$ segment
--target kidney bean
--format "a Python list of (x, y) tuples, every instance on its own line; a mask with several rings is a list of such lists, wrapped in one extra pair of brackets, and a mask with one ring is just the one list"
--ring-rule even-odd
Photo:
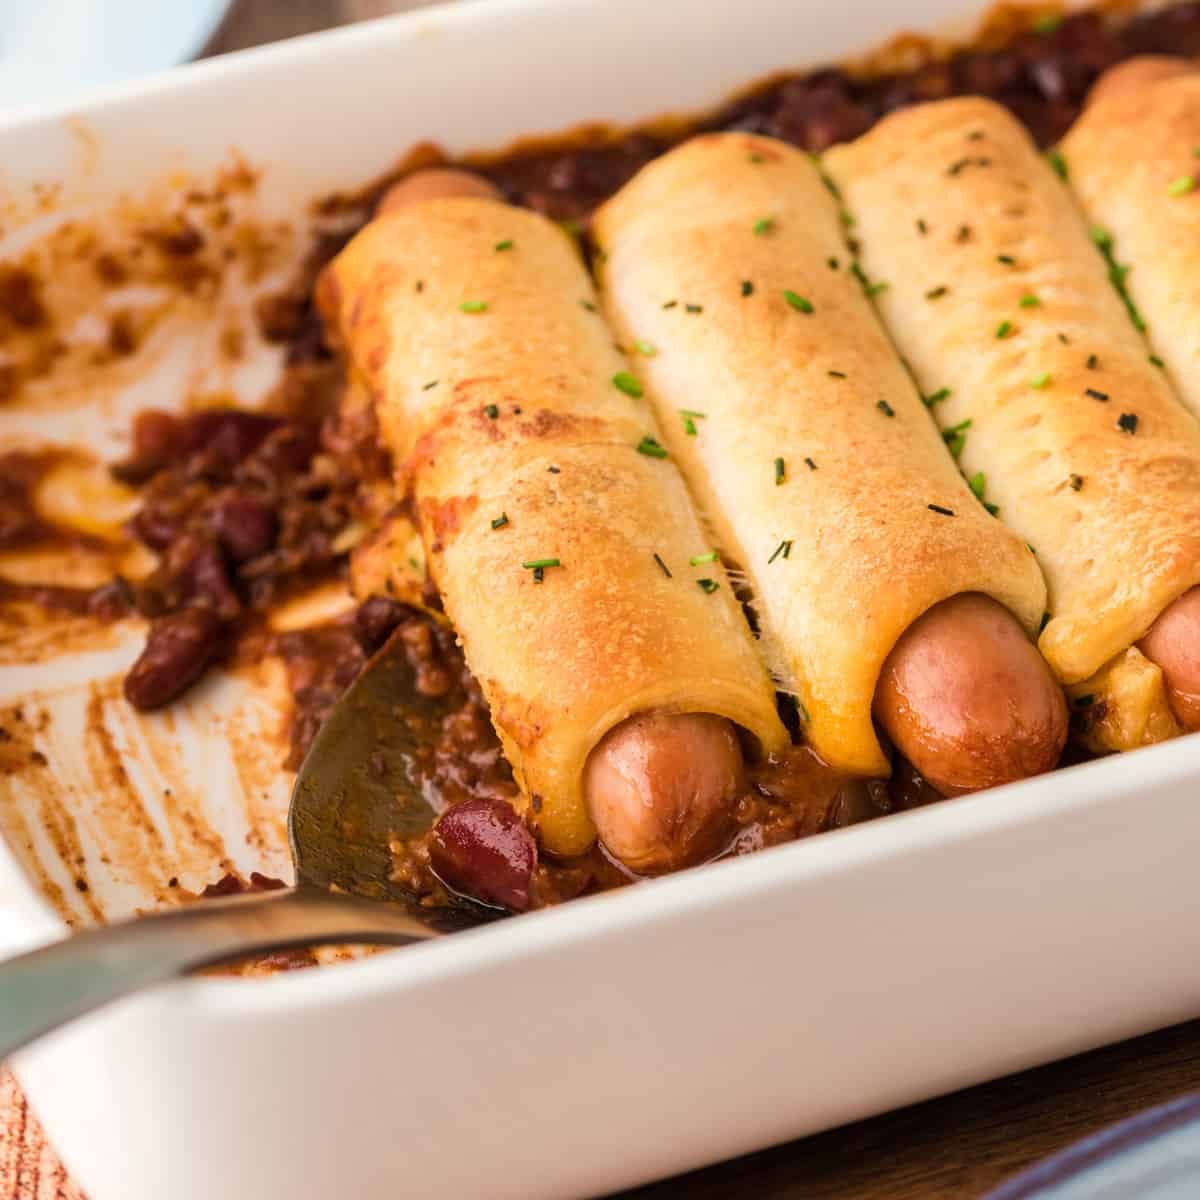
[(148, 409), (138, 413), (133, 421), (130, 457), (112, 467), (113, 475), (124, 482), (134, 484), (143, 482), (183, 453), (186, 443), (185, 430), (182, 422), (172, 414), (158, 410)]
[(209, 509), (208, 516), (211, 529), (233, 561), (240, 563), (264, 553), (273, 545), (278, 528), (278, 520), (271, 508), (257, 498), (235, 490), (228, 490), (217, 497)]
[(201, 606), (192, 606), (153, 621), (151, 625), (146, 645), (124, 680), (124, 693), (128, 701), (140, 710), (146, 711), (158, 708), (168, 703), (197, 681), (222, 649), (223, 622), (211, 609)]
[(511, 807), (501, 800), (470, 799), (453, 807), (444, 813), (435, 826), (430, 845), (430, 859), (435, 873), (452, 889), (490, 905), (522, 912), (530, 907), (532, 875), (537, 863), (537, 850), (532, 836)]
[(282, 418), (273, 415), (229, 409), (209, 409), (195, 412), (186, 417), (183, 444), (184, 452), (189, 454), (203, 451), (228, 465), (239, 463), (260, 447), (267, 437), (283, 423)]
[(232, 619), (240, 612), (241, 604), (231, 585), (221, 550), (212, 542), (189, 534), (169, 546), (164, 564), (148, 578), (138, 590), (138, 606), (145, 615), (152, 617), (199, 602), (211, 608), (224, 620)]
[(379, 649), (404, 618), (405, 608), (395, 601), (385, 596), (371, 596), (359, 606), (354, 615), (354, 627), (359, 640), (365, 650), (369, 653)]
[(185, 602), (204, 601), (221, 616), (228, 619), (236, 616), (242, 606), (231, 585), (224, 561), (218, 548), (211, 543), (205, 542), (200, 544), (188, 563), (185, 572)]

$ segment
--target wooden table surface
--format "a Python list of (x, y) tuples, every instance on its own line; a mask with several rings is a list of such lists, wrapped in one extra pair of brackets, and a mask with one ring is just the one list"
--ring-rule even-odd
[[(744, 1195), (767, 1200), (974, 1200), (1016, 1171), (1110, 1123), (1200, 1087), (1200, 1025), (1197, 1021), (720, 1165), (628, 1194), (638, 1200), (708, 1200)], [(423, 0), (240, 0), (212, 44), (211, 53), (219, 53), (422, 5)], [(84, 1200), (53, 1156), (11, 1077), (0, 1076), (0, 1200)]]

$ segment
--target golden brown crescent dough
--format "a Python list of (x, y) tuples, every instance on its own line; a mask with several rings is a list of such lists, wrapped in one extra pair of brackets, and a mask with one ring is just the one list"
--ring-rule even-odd
[(631, 714), (654, 709), (707, 712), (729, 717), (771, 751), (787, 743), (772, 685), (720, 562), (688, 563), (711, 549), (673, 461), (654, 455), (655, 426), (601, 315), (588, 276), (572, 244), (555, 225), (539, 216), (486, 199), (447, 199), (397, 210), (369, 224), (332, 263), (318, 288), (321, 307), (377, 401), (381, 425), (397, 462), (401, 489), (413, 502), (430, 569), (491, 713), (544, 845), (555, 854), (575, 854), (596, 836), (580, 791), (587, 755), (609, 729)]
[[(890, 116), (856, 142), (830, 152), (825, 161), (856, 219), (863, 265), (871, 277), (889, 284), (878, 300), (885, 321), (925, 392), (950, 389), (934, 411), (944, 428), (970, 422), (961, 459), (967, 474), (981, 473), (1001, 519), (1034, 547), (1049, 585), (1049, 620), (1038, 645), (1066, 685), (1081, 684), (1141, 637), (1166, 606), (1200, 580), (1200, 427), (1182, 407), (1107, 277), (1107, 267), (1063, 185), (1013, 117), (991, 101), (969, 98), (921, 105)], [(1141, 728), (1160, 727), (1145, 713)]]
[(778, 681), (799, 699), (810, 742), (825, 760), (847, 771), (884, 775), (889, 767), (871, 724), (872, 698), (882, 664), (906, 628), (934, 604), (960, 592), (991, 594), (1035, 633), (1044, 607), (1044, 584), (1031, 553), (972, 497), (851, 271), (835, 204), (806, 155), (782, 143), (741, 133), (698, 136), (647, 166), (595, 215), (603, 295), (621, 338), (650, 352), (641, 369), (667, 439), (725, 554), (743, 570), (752, 588), (769, 663)]
[(1097, 82), (1085, 110), (1061, 145), (1070, 185), (1099, 238), (1111, 238), (1114, 257), (1129, 268), (1123, 283), (1145, 324), (1151, 345), (1164, 361), (1178, 393), (1195, 414), (1200, 415), (1200, 207), (1200, 158), (1200, 69), (1180, 59), (1137, 58), (1110, 70)]

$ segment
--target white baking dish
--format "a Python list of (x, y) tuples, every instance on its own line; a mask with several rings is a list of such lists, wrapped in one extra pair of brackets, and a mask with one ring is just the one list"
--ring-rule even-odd
[[(1200, 736), (712, 867), (346, 967), (255, 981), (196, 980), (122, 1005), (64, 1032), (20, 1057), (18, 1073), (53, 1141), (91, 1200), (440, 1196), (559, 1197), (614, 1189), (770, 1144), (1200, 1014), (1195, 932), (1200, 923)], [(423, 138), (463, 151), (596, 118), (621, 122), (705, 106), (761, 74), (863, 51), (896, 31), (897, 8), (883, 0), (843, 0), (837, 7), (789, 0), (494, 0), (417, 14), (220, 60), (107, 94), (84, 110), (13, 118), (0, 124), (6, 200), (16, 211), (29, 206), (35, 184), (63, 183), (60, 202), (98, 205), (161, 181), (166, 170), (211, 171), (236, 147), (262, 173), (262, 205), (299, 217), (309, 196), (366, 181)], [(236, 809), (247, 789), (221, 715), (239, 702), (236, 683), (218, 683), (157, 731), (191, 747), (182, 759), (237, 867), (282, 870), (282, 777), (257, 798), (273, 815), (250, 846)], [(70, 773), (84, 856), (106, 787), (76, 760), (75, 699), (88, 681), (115, 673), (131, 654), (124, 642), (88, 659), (0, 667), (0, 701), (52, 691), (52, 722), (39, 736), (57, 775)], [(36, 827), (0, 853), (0, 948), (9, 951), (62, 930), (24, 868), (51, 855)], [(119, 914), (148, 901), (123, 863), (110, 858), (88, 874), (101, 908)], [(38, 426), (106, 444), (116, 416), (71, 410)], [(905, 25), (936, 30), (963, 14), (963, 0), (910, 0)], [(140, 752), (114, 701), (108, 720), (137, 784)], [(37, 812), (37, 800), (0, 781), (6, 811)], [(180, 868), (195, 883), (220, 872), (193, 854)], [(59, 909), (78, 904), (64, 876)]]

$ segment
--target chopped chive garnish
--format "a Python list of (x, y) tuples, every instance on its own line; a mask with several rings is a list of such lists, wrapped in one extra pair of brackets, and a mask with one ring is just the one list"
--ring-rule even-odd
[(689, 557), (689, 565), (694, 566), (715, 562), (719, 560), (719, 554), (715, 550), (701, 555)]
[(1193, 147), (1193, 156), (1199, 158), (1200, 158), (1200, 146)]
[(768, 560), (768, 565), (772, 564), (777, 558), (782, 557), (786, 559), (789, 555), (792, 544), (792, 539), (785, 539), (779, 543), (771, 555)]
[(952, 457), (958, 459), (965, 447), (966, 433), (973, 421), (969, 418), (943, 431), (942, 436)]
[(776, 221), (774, 217), (769, 216), (758, 219), (753, 226), (754, 235), (761, 236), (765, 235), (774, 229)]
[(1139, 419), (1137, 415), (1133, 413), (1122, 413), (1119, 417), (1117, 423), (1117, 427), (1122, 431), (1132, 435), (1136, 432)]
[(1049, 385), (1052, 380), (1052, 376), (1050, 372), (1044, 371), (1032, 377), (1029, 381), (1029, 387), (1036, 389), (1042, 389)]
[(491, 527), (493, 530), (497, 530), (509, 524), (509, 519), (506, 513), (502, 513), (499, 517), (492, 519), (491, 523)]
[(955, 516), (955, 512), (951, 509), (935, 504), (928, 504), (927, 507), (929, 510), (942, 515), (951, 517)]
[(701, 411), (682, 409), (678, 411), (685, 416), (695, 418), (705, 418), (707, 414)]
[(1165, 363), (1162, 358), (1155, 354), (1148, 355), (1148, 361), (1153, 365), (1160, 368), (1165, 368)]
[(650, 342), (643, 340), (638, 340), (634, 342), (634, 348), (642, 355), (646, 357), (654, 357), (657, 353), (657, 348)]
[(474, 314), (486, 312), (488, 308), (487, 302), (481, 301), (463, 301), (458, 306), (461, 312)]
[(658, 553), (654, 553), (653, 558), (665, 576), (669, 579), (674, 577), (664, 561)]
[(590, 312), (597, 312), (596, 305), (590, 299), (584, 298), (579, 301), (580, 307)]
[(1010, 266), (1016, 266), (1016, 260), (1012, 255), (1002, 254), (996, 257), (996, 261), (1002, 264)]
[(810, 457), (805, 457), (803, 460), (810, 470), (818, 470), (817, 465), (814, 460)]
[(703, 419), (707, 414), (694, 410), (679, 410), (680, 415), (683, 417), (684, 431), (687, 436), (696, 436), (697, 432), (696, 419)]
[(1094, 388), (1086, 388), (1085, 395), (1098, 401), (1105, 402), (1109, 401), (1109, 394)]
[(786, 466), (784, 458), (780, 457), (776, 457), (774, 461), (774, 475), (776, 487), (780, 485), (785, 481), (786, 475)]
[(866, 296), (873, 297), (889, 289), (890, 285), (887, 281), (878, 281), (870, 284), (866, 289)]
[(710, 578), (702, 578), (696, 581), (698, 585), (707, 595), (715, 592), (720, 586), (718, 582)]
[[(834, 180), (825, 171), (820, 171), (819, 175), (822, 182), (826, 188), (835, 199), (841, 199), (841, 195), (840, 190)], [(814, 156), (814, 162), (819, 164), (820, 160), (819, 156)]]
[(426, 383), (422, 386), (422, 390), (425, 391), (431, 390), (433, 388), (438, 385), (439, 380), (435, 379)]
[(810, 314), (814, 311), (814, 307), (810, 301), (791, 290), (784, 290), (783, 295), (788, 304), (794, 309), (803, 313)]
[(991, 161), (989, 157), (981, 156), (976, 158), (965, 157), (955, 162), (948, 168), (946, 173), (951, 176), (957, 176), (965, 169), (970, 166), (986, 167), (991, 165)]
[(505, 239), (495, 244), (494, 249), (497, 252), (503, 252), (513, 249), (514, 243), (512, 239)]
[(767, 161), (765, 156), (756, 152), (754, 152), (749, 155), (749, 161), (754, 164), (761, 164)]
[(1069, 478), (1069, 485), (1071, 489), (1077, 492), (1082, 489), (1084, 482), (1084, 477), (1077, 474), (1071, 474)]
[(995, 331), (995, 337), (998, 339), (1005, 339), (1013, 329), (1011, 321), (1005, 319), (1000, 322)]
[(895, 416), (895, 411), (886, 399), (881, 399), (877, 402), (876, 406), (884, 415), (890, 418)]
[(754, 290), (754, 286), (751, 280), (745, 280), (741, 282), (741, 295), (744, 297), (750, 296)]
[(653, 437), (649, 435), (645, 435), (638, 444), (636, 448), (638, 452), (644, 455), (655, 458), (664, 459), (668, 457), (668, 451)]
[(946, 285), (940, 285), (925, 292), (925, 298), (929, 300), (935, 300), (943, 297), (947, 294), (949, 289)]
[(836, 257), (830, 257), (827, 261), (827, 265), (829, 269), (836, 271), (840, 269), (840, 260)]
[(1170, 183), (1167, 190), (1170, 195), (1175, 196), (1183, 195), (1195, 189), (1196, 185), (1196, 178), (1190, 174), (1179, 177)]
[(926, 407), (931, 407), (940, 402), (948, 398), (952, 395), (952, 390), (947, 387), (942, 387), (930, 395), (922, 397), (923, 402)]
[(977, 499), (983, 500), (986, 488), (986, 476), (982, 471), (974, 474), (968, 482), (970, 489)]
[(1093, 226), (1090, 231), (1091, 237), (1106, 261), (1109, 279), (1125, 306), (1130, 319), (1136, 329), (1140, 332), (1144, 332), (1146, 328), (1145, 322), (1125, 286), (1125, 280), (1130, 268), (1116, 261), (1113, 250), (1114, 244), (1112, 235), (1103, 227)]
[(695, 314), (703, 312), (703, 306), (692, 303), (685, 304), (686, 313)]
[(415, 282), (414, 289), (417, 293), (422, 293), (424, 289), (424, 280), (419, 279)]
[(484, 406), (483, 411), (486, 416), (491, 419), (497, 419), (500, 414), (499, 407), (493, 403)]
[(689, 417), (684, 417), (684, 431), (687, 436), (697, 436), (698, 429), (693, 419)]
[(1068, 167), (1065, 159), (1061, 152), (1056, 149), (1051, 149), (1046, 156), (1049, 163), (1061, 180), (1066, 181), (1068, 178)]
[(1052, 34), (1062, 26), (1063, 18), (1061, 14), (1047, 14), (1037, 18), (1033, 23), (1032, 28), (1034, 32), (1044, 35)]
[(619, 371), (612, 378), (612, 382), (618, 390), (633, 398), (641, 398), (644, 394), (643, 387), (634, 375), (627, 371)]
[(1057, 339), (1062, 345), (1070, 345), (1070, 339), (1065, 333), (1060, 331), (1056, 335)]
[(839, 211), (839, 218), (841, 222), (845, 227), (849, 228), (855, 226), (855, 218), (847, 209), (843, 208)]
[(547, 467), (548, 473), (556, 474), (560, 473), (561, 469), (555, 465), (551, 465)]
[(1093, 353), (1088, 356), (1086, 363), (1087, 368), (1093, 370), (1097, 369), (1099, 365), (1099, 360), (1097, 355)]
[(999, 512), (999, 506), (985, 500), (981, 502), (986, 511), (993, 517), (997, 516)]
[(1020, 307), (1025, 308), (1033, 308), (1041, 306), (1040, 298), (1031, 293), (1027, 293), (1020, 298), (1019, 303)]
[(1026, 546), (1030, 553), (1036, 556), (1037, 552), (1035, 548), (1031, 544), (1027, 542)]
[(827, 375), (834, 378), (841, 379), (847, 378), (847, 375), (843, 372), (831, 369), (827, 371)]
[(1087, 693), (1074, 698), (1072, 701), (1073, 706), (1077, 708), (1086, 708), (1091, 706), (1095, 701), (1095, 695), (1092, 693)]
[(1048, 611), (1044, 611), (1039, 624), (1039, 634), (1045, 629), (1051, 619), (1051, 615)]
[(969, 240), (971, 235), (971, 227), (965, 224), (960, 226), (956, 234), (956, 241), (961, 243)]
[(527, 569), (534, 570), (561, 566), (560, 559), (556, 557), (531, 560), (527, 560), (522, 562), (523, 569)]
[(670, 300), (665, 302), (661, 306), (663, 310), (668, 310), (673, 308), (678, 305), (678, 300)]
[(928, 227), (926, 221), (919, 217), (916, 221), (916, 228), (920, 235), (924, 236), (928, 231)]

